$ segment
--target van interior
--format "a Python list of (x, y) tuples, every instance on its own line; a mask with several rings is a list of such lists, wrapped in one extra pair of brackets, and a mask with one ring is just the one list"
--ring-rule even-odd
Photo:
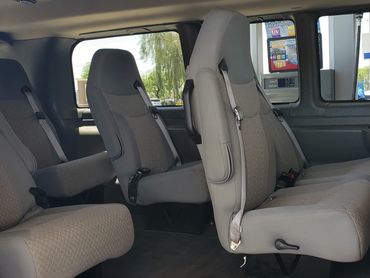
[(370, 75), (370, 4), (363, 0), (280, 1), (260, 0), (137, 1), (97, 0), (5, 0), (0, 5), (0, 278), (21, 278), (222, 277), (370, 277)]

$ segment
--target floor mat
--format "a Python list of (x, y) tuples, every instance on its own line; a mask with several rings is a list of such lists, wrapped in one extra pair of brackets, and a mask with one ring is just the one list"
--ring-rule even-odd
[(244, 271), (239, 267), (243, 261), (243, 256), (229, 254), (220, 246), (216, 234), (210, 236), (208, 231), (205, 235), (195, 235), (141, 230), (137, 232), (134, 246), (129, 253), (118, 259), (109, 261), (104, 264), (103, 269), (104, 277), (118, 278), (125, 277), (149, 277), (153, 278), (172, 277), (197, 277), (201, 278), (216, 277), (245, 277)]
[[(128, 278), (132, 277), (139, 278), (143, 277), (158, 278), (165, 278), (169, 277), (184, 278), (192, 277), (201, 278), (232, 278), (244, 277), (252, 278), (256, 277), (260, 278), (269, 277), (284, 277), (281, 273), (278, 265), (273, 255), (269, 255), (247, 256), (247, 266), (241, 269), (240, 266), (243, 262), (243, 256), (230, 254), (223, 249), (219, 243), (215, 229), (211, 225), (203, 235), (196, 235), (156, 231), (138, 230), (136, 233), (135, 243), (131, 251), (127, 254), (117, 259), (109, 261), (103, 264), (103, 277), (110, 278)], [(330, 263), (325, 261), (310, 257), (303, 257), (293, 277), (318, 277), (329, 278)], [(283, 258), (287, 261), (291, 260), (294, 256), (287, 256)]]

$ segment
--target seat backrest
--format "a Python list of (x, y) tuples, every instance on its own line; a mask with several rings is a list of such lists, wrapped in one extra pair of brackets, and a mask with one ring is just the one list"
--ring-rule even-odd
[[(241, 156), (245, 156), (246, 164), (246, 210), (252, 210), (259, 206), (274, 190), (276, 183), (276, 155), (274, 142), (267, 130), (267, 124), (264, 119), (265, 112), (263, 108), (262, 101), (256, 87), (255, 76), (250, 54), (249, 22), (246, 17), (236, 12), (221, 10), (213, 10), (206, 17), (199, 33), (187, 71), (187, 78), (194, 81), (194, 89), (192, 97), (192, 107), (195, 126), (202, 138), (202, 144), (200, 148), (213, 204), (216, 222), (220, 240), (225, 248), (229, 249), (228, 231), (230, 219), (240, 206), (241, 184)], [(228, 97), (224, 79), (220, 71), (219, 66), (222, 60), (227, 64), (231, 85), (236, 102), (243, 114), (241, 125), (244, 149), (244, 153), (241, 153), (235, 119)]]
[(36, 207), (34, 198), (29, 191), (30, 188), (36, 186), (32, 177), (24, 162), (10, 144), (8, 140), (6, 139), (8, 135), (4, 135), (2, 130), (0, 130), (0, 210), (0, 231), (5, 230), (19, 223), (26, 214)]
[(174, 166), (175, 160), (169, 147), (161, 131), (134, 85), (137, 81), (143, 86), (141, 78), (133, 55), (127, 51), (115, 49), (103, 49), (96, 52), (92, 60), (87, 87), (87, 94), (91, 110), (96, 123), (104, 142), (109, 155), (112, 160), (120, 181), (121, 185), (126, 186), (130, 177), (141, 167), (145, 167), (150, 169), (152, 173), (156, 173), (163, 172)]
[(36, 158), (38, 167), (43, 168), (54, 165), (59, 164), (61, 161), (58, 156), (44, 131), (34, 113), (26, 97), (21, 91), (24, 86), (32, 87), (30, 82), (24, 69), (17, 61), (9, 59), (0, 59), (0, 110), (17, 136)]
[(260, 97), (261, 109), (265, 125), (265, 129), (269, 136), (273, 141), (275, 146), (276, 162), (277, 171), (276, 172), (279, 177), (282, 172), (287, 172), (291, 169), (299, 172), (304, 166), (304, 162), (302, 158), (299, 154), (290, 137), (281, 123), (279, 119), (275, 116), (266, 100), (261, 96)]
[(15, 133), (11, 127), (2, 113), (0, 111), (0, 131), (9, 144), (18, 154), (28, 169), (31, 174), (35, 173), (37, 169), (37, 162), (34, 156), (29, 150), (21, 141)]

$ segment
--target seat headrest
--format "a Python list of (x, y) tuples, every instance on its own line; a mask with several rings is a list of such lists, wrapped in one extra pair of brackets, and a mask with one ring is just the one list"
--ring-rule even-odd
[(95, 87), (105, 94), (120, 95), (130, 95), (139, 94), (134, 86), (137, 81), (143, 86), (139, 72), (136, 63), (135, 59), (131, 53), (127, 51), (118, 49), (100, 49), (94, 55), (92, 61), (88, 81), (88, 86)]
[(187, 71), (189, 79), (192, 79), (197, 72), (202, 69), (207, 68), (218, 70), (219, 63), (224, 59), (228, 67), (228, 71), (231, 82), (238, 84), (248, 83), (254, 79), (254, 70), (250, 53), (250, 38), (249, 21), (245, 16), (237, 12), (226, 10), (214, 9), (207, 14), (197, 39)]
[(0, 100), (8, 100), (24, 98), (24, 96), (20, 90), (25, 86), (32, 88), (29, 80), (27, 75), (24, 69), (20, 63), (14, 60), (8, 59), (0, 59)]

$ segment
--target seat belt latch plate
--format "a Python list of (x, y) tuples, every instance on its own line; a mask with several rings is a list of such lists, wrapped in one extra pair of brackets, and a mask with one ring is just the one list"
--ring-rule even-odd
[(241, 240), (237, 241), (239, 242), (231, 241), (230, 244), (230, 248), (232, 251), (236, 251), (241, 244)]
[(238, 106), (236, 106), (233, 110), (234, 115), (239, 129), (241, 129), (241, 123), (243, 119), (243, 115), (242, 110), (241, 112)]

